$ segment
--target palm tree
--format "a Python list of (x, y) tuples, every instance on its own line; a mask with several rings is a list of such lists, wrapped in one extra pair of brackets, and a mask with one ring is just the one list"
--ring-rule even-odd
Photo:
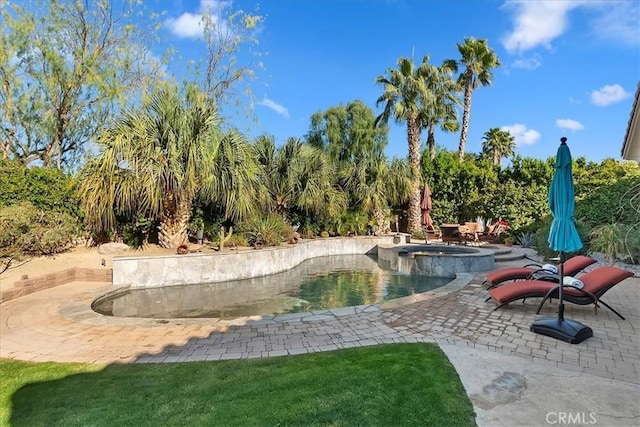
[(159, 243), (161, 247), (174, 248), (187, 241), (187, 227), (192, 211), (194, 197), (199, 196), (207, 201), (220, 204), (226, 216), (231, 219), (243, 217), (253, 209), (253, 192), (255, 188), (257, 168), (248, 143), (238, 132), (221, 133), (220, 122), (214, 104), (197, 89), (190, 87), (182, 97), (177, 90), (159, 88), (142, 107), (126, 112), (100, 136), (100, 155), (90, 161), (80, 174), (80, 190), (86, 219), (95, 231), (114, 231), (118, 216), (141, 216), (159, 220)]
[(514, 155), (515, 139), (508, 131), (501, 130), (498, 128), (492, 128), (484, 134), (482, 148), (484, 153), (490, 154), (494, 165), (499, 165), (503, 157), (509, 157)]
[(415, 68), (413, 60), (405, 57), (398, 58), (398, 69), (389, 68), (386, 72), (389, 76), (378, 76), (375, 82), (384, 86), (384, 93), (377, 99), (376, 106), (384, 102), (384, 110), (376, 119), (375, 123), (387, 123), (392, 114), (397, 123), (407, 122), (407, 135), (412, 182), (411, 189), (409, 193), (408, 228), (410, 233), (421, 228), (420, 209), (420, 191), (421, 185), (420, 162), (420, 141), (421, 123), (420, 116), (423, 106), (433, 103), (433, 95), (429, 90), (426, 84), (426, 77), (433, 72), (433, 66), (428, 63), (429, 58), (427, 54), (423, 59), (419, 67)]
[(331, 216), (339, 215), (346, 205), (346, 197), (337, 185), (337, 173), (335, 165), (323, 151), (296, 138), (288, 138), (284, 145), (276, 149), (273, 137), (269, 136), (261, 136), (256, 139), (254, 147), (261, 170), (261, 179), (268, 195), (266, 208), (285, 217), (292, 209), (296, 209), (317, 214), (326, 213)]
[(465, 149), (468, 133), (470, 112), (471, 108), (471, 99), (473, 90), (480, 86), (489, 86), (492, 82), (492, 75), (491, 70), (499, 66), (500, 62), (495, 52), (489, 48), (486, 39), (465, 38), (462, 44), (458, 43), (457, 45), (461, 58), (459, 63), (453, 60), (446, 61), (450, 67), (457, 71), (458, 66), (465, 67), (460, 75), (458, 80), (464, 89), (464, 97), (462, 127), (458, 151), (460, 161), (464, 160)]
[(439, 123), (441, 130), (448, 132), (456, 132), (459, 127), (458, 116), (456, 106), (462, 104), (456, 95), (461, 89), (460, 85), (451, 77), (454, 71), (449, 62), (445, 61), (441, 66), (432, 69), (426, 80), (427, 87), (432, 92), (434, 96), (431, 104), (424, 105), (424, 109), (422, 115), (422, 122), (428, 133), (427, 140), (427, 145), (429, 150), (430, 158), (434, 160), (436, 155), (435, 146), (435, 128)]

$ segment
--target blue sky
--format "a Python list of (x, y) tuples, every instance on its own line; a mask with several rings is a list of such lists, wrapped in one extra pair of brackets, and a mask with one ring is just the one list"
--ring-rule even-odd
[[(262, 56), (250, 58), (254, 64), (260, 61), (265, 65), (252, 85), (256, 122), (238, 114), (232, 119), (241, 130), (252, 136), (269, 133), (281, 144), (288, 137), (302, 137), (308, 132), (311, 115), (317, 111), (360, 99), (378, 114), (383, 110), (374, 103), (384, 88), (375, 84), (376, 77), (395, 66), (399, 56), (414, 57), (416, 64), (428, 53), (433, 64), (438, 65), (445, 59), (460, 59), (456, 45), (466, 37), (485, 38), (501, 60), (502, 66), (495, 70), (493, 85), (474, 91), (466, 152), (480, 152), (483, 133), (494, 127), (507, 129), (515, 136), (519, 155), (545, 159), (555, 155), (561, 135), (567, 137), (574, 157), (581, 156), (594, 161), (609, 157), (620, 159), (620, 152), (640, 75), (640, 1), (529, 1), (433, 0), (279, 0), (253, 1), (175, 0), (159, 3), (165, 12), (162, 36), (175, 47), (184, 59), (202, 55), (204, 45), (200, 37), (199, 14), (204, 10), (216, 10), (220, 7), (252, 11), (257, 7), (265, 18), (256, 32)], [(406, 126), (392, 125), (386, 153), (390, 156), (407, 156)], [(437, 131), (437, 144), (454, 151), (458, 148), (459, 135)], [(179, 64), (169, 64), (169, 72), (178, 72)]]

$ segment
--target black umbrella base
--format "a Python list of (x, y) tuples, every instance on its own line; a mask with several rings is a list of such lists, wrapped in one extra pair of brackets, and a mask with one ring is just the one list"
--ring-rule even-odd
[(576, 344), (580, 343), (586, 339), (593, 336), (593, 332), (591, 328), (573, 320), (567, 319), (561, 319), (557, 317), (546, 316), (548, 317), (542, 317), (533, 322), (530, 328), (532, 332), (552, 337), (572, 344)]

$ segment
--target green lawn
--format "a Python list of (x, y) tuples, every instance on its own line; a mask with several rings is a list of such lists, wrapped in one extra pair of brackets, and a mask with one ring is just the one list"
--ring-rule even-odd
[(0, 363), (0, 424), (4, 426), (201, 426), (208, 425), (223, 426), (330, 425), (475, 426), (475, 414), (455, 370), (441, 350), (433, 344), (394, 344), (285, 357), (232, 361), (177, 363), (173, 364), (134, 364), (101, 366), (86, 364), (31, 363), (2, 359)]

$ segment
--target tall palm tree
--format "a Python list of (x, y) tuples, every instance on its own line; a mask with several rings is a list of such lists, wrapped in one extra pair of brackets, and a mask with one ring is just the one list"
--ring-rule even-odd
[(463, 43), (458, 43), (457, 45), (461, 58), (458, 62), (451, 60), (445, 61), (457, 71), (459, 66), (464, 68), (459, 77), (458, 81), (463, 86), (464, 94), (462, 126), (458, 152), (460, 160), (464, 160), (465, 148), (468, 134), (471, 105), (472, 92), (481, 85), (488, 86), (492, 84), (492, 70), (501, 65), (496, 53), (488, 46), (486, 39), (465, 38)]
[(442, 131), (449, 132), (455, 132), (459, 129), (458, 115), (456, 107), (462, 104), (456, 94), (461, 91), (461, 85), (452, 78), (454, 71), (450, 62), (446, 61), (440, 66), (432, 68), (426, 79), (427, 86), (434, 96), (431, 103), (425, 105), (421, 114), (423, 126), (427, 129), (428, 134), (427, 139), (427, 145), (429, 150), (430, 158), (434, 160), (436, 155), (435, 146), (435, 127), (439, 124)]
[(384, 86), (384, 93), (376, 100), (376, 105), (384, 104), (384, 110), (376, 119), (376, 123), (387, 123), (392, 114), (397, 123), (407, 123), (407, 136), (412, 182), (412, 186), (409, 194), (408, 227), (410, 233), (421, 228), (420, 209), (420, 190), (421, 186), (420, 161), (420, 140), (421, 126), (420, 113), (423, 105), (433, 103), (433, 95), (428, 89), (425, 79), (432, 72), (433, 66), (428, 63), (429, 57), (427, 54), (423, 59), (420, 65), (416, 68), (412, 59), (404, 57), (398, 58), (398, 69), (390, 68), (386, 70), (387, 75), (376, 77), (376, 83)]
[(484, 153), (490, 154), (494, 165), (499, 165), (503, 157), (509, 157), (514, 155), (515, 141), (513, 136), (507, 131), (502, 130), (498, 128), (492, 128), (484, 134), (482, 148)]
[(100, 136), (100, 154), (82, 170), (80, 187), (86, 219), (96, 231), (111, 231), (115, 229), (117, 216), (141, 216), (157, 219), (159, 223), (159, 243), (162, 247), (173, 248), (187, 241), (187, 226), (191, 215), (194, 197), (199, 196), (205, 200), (220, 204), (228, 218), (240, 218), (252, 210), (257, 168), (248, 143), (241, 134), (233, 131), (225, 134), (220, 129), (220, 122), (214, 104), (197, 89), (190, 86), (183, 97), (176, 89), (159, 89), (142, 107), (126, 112)]

